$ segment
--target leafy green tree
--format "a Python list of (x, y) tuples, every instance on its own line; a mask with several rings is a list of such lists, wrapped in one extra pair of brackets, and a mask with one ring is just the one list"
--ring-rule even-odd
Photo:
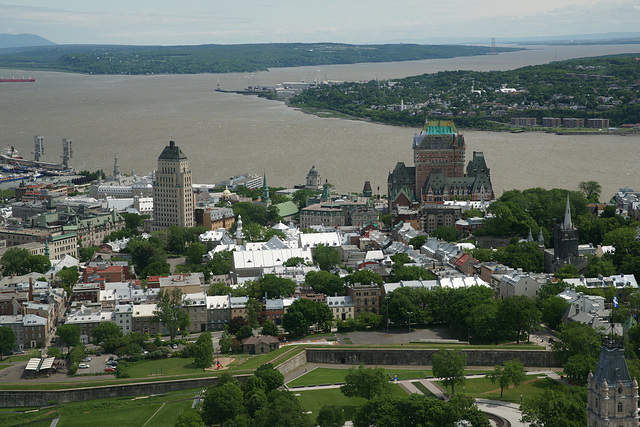
[(502, 399), (503, 395), (503, 390), (511, 385), (516, 387), (524, 382), (526, 378), (526, 371), (523, 365), (519, 362), (518, 358), (504, 363), (504, 366), (496, 365), (493, 372), (489, 373), (487, 376), (494, 384), (498, 382), (501, 392), (500, 398)]
[(403, 264), (411, 263), (412, 261), (408, 254), (407, 254), (403, 252), (399, 252), (391, 256), (391, 259), (394, 264), (405, 265)]
[(345, 277), (345, 282), (351, 284), (373, 284), (382, 285), (383, 279), (381, 275), (371, 270), (367, 269), (362, 269), (354, 272), (350, 274)]
[(345, 380), (345, 384), (340, 387), (341, 392), (348, 397), (360, 397), (369, 400), (377, 396), (381, 396), (389, 394), (392, 386), (383, 368), (369, 368), (361, 364), (358, 369), (354, 367), (349, 368)]
[(321, 427), (340, 427), (344, 426), (345, 422), (345, 418), (344, 409), (339, 406), (334, 406), (324, 405), (320, 410), (316, 419), (316, 423)]
[(431, 236), (448, 242), (452, 242), (457, 241), (459, 237), (458, 232), (455, 227), (451, 226), (445, 227), (439, 227), (434, 230), (431, 234)]
[(106, 321), (108, 322), (102, 322), (95, 326), (92, 332), (93, 338), (93, 343), (97, 345), (111, 338), (117, 338), (123, 336), (121, 328), (114, 322)]
[(63, 357), (62, 351), (57, 347), (53, 346), (47, 348), (47, 355), (48, 357), (61, 358)]
[(465, 381), (464, 371), (467, 363), (467, 355), (459, 350), (449, 350), (441, 349), (432, 356), (432, 363), (433, 375), (438, 378), (442, 378), (445, 386), (451, 386), (452, 394), (455, 394), (454, 388), (456, 384), (463, 385)]
[(572, 264), (566, 264), (559, 269), (554, 273), (554, 277), (560, 280), (571, 278), (579, 278), (580, 274), (576, 267)]
[(206, 426), (199, 412), (195, 410), (186, 410), (179, 415), (174, 426), (175, 427), (206, 427)]
[(254, 336), (253, 331), (251, 327), (247, 325), (245, 325), (240, 328), (236, 334), (236, 338), (240, 341), (244, 341), (243, 340), (248, 338)]
[(232, 270), (233, 262), (233, 252), (226, 250), (228, 251), (223, 251), (217, 252), (213, 255), (212, 259), (207, 262), (205, 266), (207, 270), (215, 275), (219, 275), (228, 274)]
[(273, 390), (267, 394), (267, 405), (255, 413), (254, 423), (256, 427), (270, 427), (274, 426), (285, 427), (311, 427), (313, 424), (309, 416), (303, 413), (299, 400), (291, 392), (283, 390)]
[(308, 332), (309, 328), (315, 324), (320, 329), (326, 329), (330, 326), (333, 319), (333, 315), (330, 308), (323, 302), (306, 299), (297, 299), (291, 305), (287, 311), (283, 316), (282, 321), (282, 326), (284, 330), (296, 336), (301, 336)]
[(221, 337), (219, 341), (220, 348), (220, 352), (223, 353), (229, 353), (232, 351), (233, 337), (229, 332), (225, 331), (226, 332), (223, 332)]
[(203, 260), (203, 256), (207, 253), (207, 249), (205, 245), (201, 243), (197, 242), (192, 242), (189, 246), (187, 250), (186, 258), (189, 263), (198, 265), (202, 264)]
[(588, 325), (582, 323), (574, 322), (568, 324), (563, 327), (558, 335), (559, 340), (554, 345), (553, 350), (554, 358), (559, 362), (564, 364), (573, 356), (579, 354), (589, 356), (595, 359), (599, 356), (601, 343), (600, 337), (596, 331)]
[(207, 425), (216, 424), (225, 424), (233, 419), (243, 411), (243, 394), (241, 390), (236, 384), (226, 383), (221, 385), (210, 387), (207, 389), (202, 406), (203, 411), (201, 415), (203, 420)]
[(269, 319), (267, 319), (263, 325), (261, 332), (262, 335), (268, 335), (276, 337), (280, 336), (279, 335), (279, 330), (276, 324), (274, 323)]
[(314, 251), (313, 257), (314, 261), (318, 264), (321, 270), (328, 271), (342, 262), (342, 259), (338, 250), (330, 246), (327, 246), (323, 244), (319, 244)]
[(598, 182), (594, 181), (584, 181), (579, 183), (579, 188), (585, 195), (585, 196), (590, 202), (597, 203), (600, 196), (602, 190), (601, 186)]
[(68, 352), (70, 347), (80, 345), (80, 328), (78, 325), (68, 324), (64, 324), (57, 327), (57, 335), (59, 336), (61, 343), (67, 344)]
[(430, 272), (424, 268), (419, 266), (407, 266), (398, 264), (394, 264), (392, 268), (391, 275), (388, 279), (392, 282), (408, 281), (417, 280), (433, 280), (437, 277)]
[(294, 293), (296, 285), (294, 281), (290, 279), (280, 277), (273, 274), (266, 274), (258, 280), (260, 287), (261, 295), (267, 294), (269, 298), (277, 298), (290, 296)]
[(51, 264), (47, 257), (40, 255), (31, 255), (28, 250), (14, 247), (7, 250), (0, 259), (0, 264), (3, 268), (3, 272), (5, 276), (10, 275), (24, 275), (33, 272), (45, 273), (50, 268)]
[(228, 295), (230, 294), (232, 289), (230, 286), (223, 282), (217, 282), (210, 284), (207, 290), (207, 296), (224, 295)]
[(429, 236), (425, 235), (419, 235), (410, 239), (409, 243), (414, 249), (419, 250), (424, 244), (428, 240)]
[(244, 317), (240, 316), (236, 316), (231, 319), (227, 326), (227, 331), (232, 334), (237, 334), (240, 329), (244, 326), (245, 326), (249, 325), (247, 321)]
[(0, 361), (3, 355), (11, 353), (15, 347), (16, 343), (16, 339), (15, 335), (13, 331), (10, 327), (4, 326), (0, 326)]
[(210, 367), (213, 363), (213, 356), (214, 350), (212, 341), (212, 337), (210, 332), (202, 332), (199, 336), (195, 344), (194, 365), (199, 368), (206, 368)]
[(303, 265), (306, 263), (305, 262), (304, 258), (300, 257), (291, 257), (284, 262), (283, 265), (287, 267), (295, 267), (299, 265)]
[(245, 306), (245, 310), (247, 318), (247, 322), (251, 327), (256, 328), (258, 327), (258, 316), (262, 309), (262, 304), (255, 298), (249, 297), (249, 298)]
[(587, 406), (587, 394), (586, 389), (579, 387), (574, 387), (558, 385), (556, 388), (545, 390), (541, 393), (527, 397), (520, 406), (522, 413), (522, 421), (528, 423), (533, 427), (584, 427), (587, 423), (587, 414), (584, 408)]
[(267, 210), (263, 206), (247, 202), (242, 202), (234, 204), (232, 208), (236, 217), (240, 215), (242, 216), (242, 220), (244, 224), (243, 229), (247, 225), (251, 223), (255, 223), (264, 227), (267, 223)]
[(553, 329), (558, 329), (562, 323), (562, 318), (564, 313), (569, 306), (569, 303), (563, 298), (555, 296), (552, 296), (542, 301), (541, 320), (548, 326)]
[(533, 300), (523, 295), (521, 296), (514, 296), (508, 297), (501, 301), (498, 307), (498, 316), (501, 321), (503, 333), (507, 339), (516, 339), (517, 345), (522, 340), (528, 340), (529, 334), (535, 331), (539, 326), (541, 315)]
[(161, 323), (169, 333), (171, 340), (174, 340), (179, 331), (184, 331), (184, 326), (189, 324), (189, 315), (182, 305), (182, 290), (179, 288), (163, 289), (159, 292), (158, 297), (157, 309), (155, 319)]
[(284, 377), (282, 373), (273, 367), (271, 363), (261, 365), (255, 372), (255, 376), (263, 381), (265, 385), (265, 390), (267, 394), (272, 391), (275, 390), (284, 385)]
[(567, 361), (563, 364), (563, 369), (568, 379), (575, 383), (582, 385), (586, 385), (589, 372), (594, 372), (596, 368), (598, 360), (593, 356), (585, 354), (576, 354), (569, 357)]
[(71, 267), (63, 267), (56, 275), (57, 279), (59, 280), (61, 285), (69, 292), (74, 285), (78, 283), (79, 278), (79, 274), (78, 269), (75, 265)]
[(343, 295), (345, 290), (344, 280), (338, 276), (327, 271), (321, 271), (310, 271), (305, 277), (305, 281), (307, 285), (313, 288), (315, 292), (324, 294), (329, 296), (338, 295)]

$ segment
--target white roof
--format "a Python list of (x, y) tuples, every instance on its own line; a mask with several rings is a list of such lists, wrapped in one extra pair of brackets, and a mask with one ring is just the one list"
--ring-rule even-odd
[(476, 285), (491, 287), (488, 283), (478, 277), (447, 277), (440, 279), (440, 286), (444, 288), (455, 288), (453, 289), (462, 288), (467, 288)]
[(139, 305), (134, 305), (133, 310), (132, 317), (149, 317), (154, 316), (157, 309), (157, 304), (141, 304)]
[(372, 251), (367, 251), (365, 256), (365, 260), (383, 260), (385, 257), (382, 250), (370, 250)]
[(299, 248), (295, 249), (281, 249), (265, 250), (243, 251), (233, 251), (233, 264), (235, 269), (258, 268), (265, 268), (283, 265), (284, 262), (293, 257), (300, 257), (307, 261), (312, 262), (312, 255), (309, 249), (304, 249)]
[(222, 295), (218, 296), (206, 296), (206, 305), (208, 309), (226, 309), (230, 307), (230, 299), (228, 295)]
[(299, 235), (300, 247), (305, 248), (305, 247), (312, 248), (316, 248), (319, 244), (323, 244), (326, 246), (336, 247), (341, 246), (341, 242), (342, 244), (340, 233), (336, 231), (332, 232), (316, 233), (302, 233)]

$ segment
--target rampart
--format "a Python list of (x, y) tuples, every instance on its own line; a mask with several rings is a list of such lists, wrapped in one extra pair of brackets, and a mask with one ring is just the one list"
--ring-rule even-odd
[[(362, 363), (366, 365), (431, 365), (431, 358), (439, 349), (332, 349), (308, 348), (306, 352), (307, 362), (316, 363), (358, 365)], [(473, 349), (461, 349), (468, 355), (467, 366), (495, 366), (516, 358), (526, 367), (558, 367), (562, 366), (553, 358), (552, 352), (547, 350), (495, 350)]]

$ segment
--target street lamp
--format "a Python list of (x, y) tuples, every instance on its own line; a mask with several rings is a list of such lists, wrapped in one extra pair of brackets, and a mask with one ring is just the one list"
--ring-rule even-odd
[(410, 310), (408, 313), (408, 318), (409, 320), (408, 325), (409, 333), (411, 332), (411, 328), (410, 317), (412, 313)]

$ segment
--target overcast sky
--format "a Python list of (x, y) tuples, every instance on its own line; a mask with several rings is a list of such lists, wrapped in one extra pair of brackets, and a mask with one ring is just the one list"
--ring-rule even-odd
[(346, 0), (338, 1), (276, 0), (271, 2), (251, 0), (237, 1), (197, 0), (180, 1), (170, 0), (108, 0), (102, 1), (80, 0), (0, 0), (0, 33), (33, 33), (60, 44), (153, 44), (166, 45), (220, 43), (321, 42), (366, 43), (416, 41), (427, 43), (440, 37), (471, 37), (503, 39), (511, 37), (548, 36), (634, 31), (640, 31), (640, 2), (636, 0), (542, 0), (531, 1), (495, 0)]

